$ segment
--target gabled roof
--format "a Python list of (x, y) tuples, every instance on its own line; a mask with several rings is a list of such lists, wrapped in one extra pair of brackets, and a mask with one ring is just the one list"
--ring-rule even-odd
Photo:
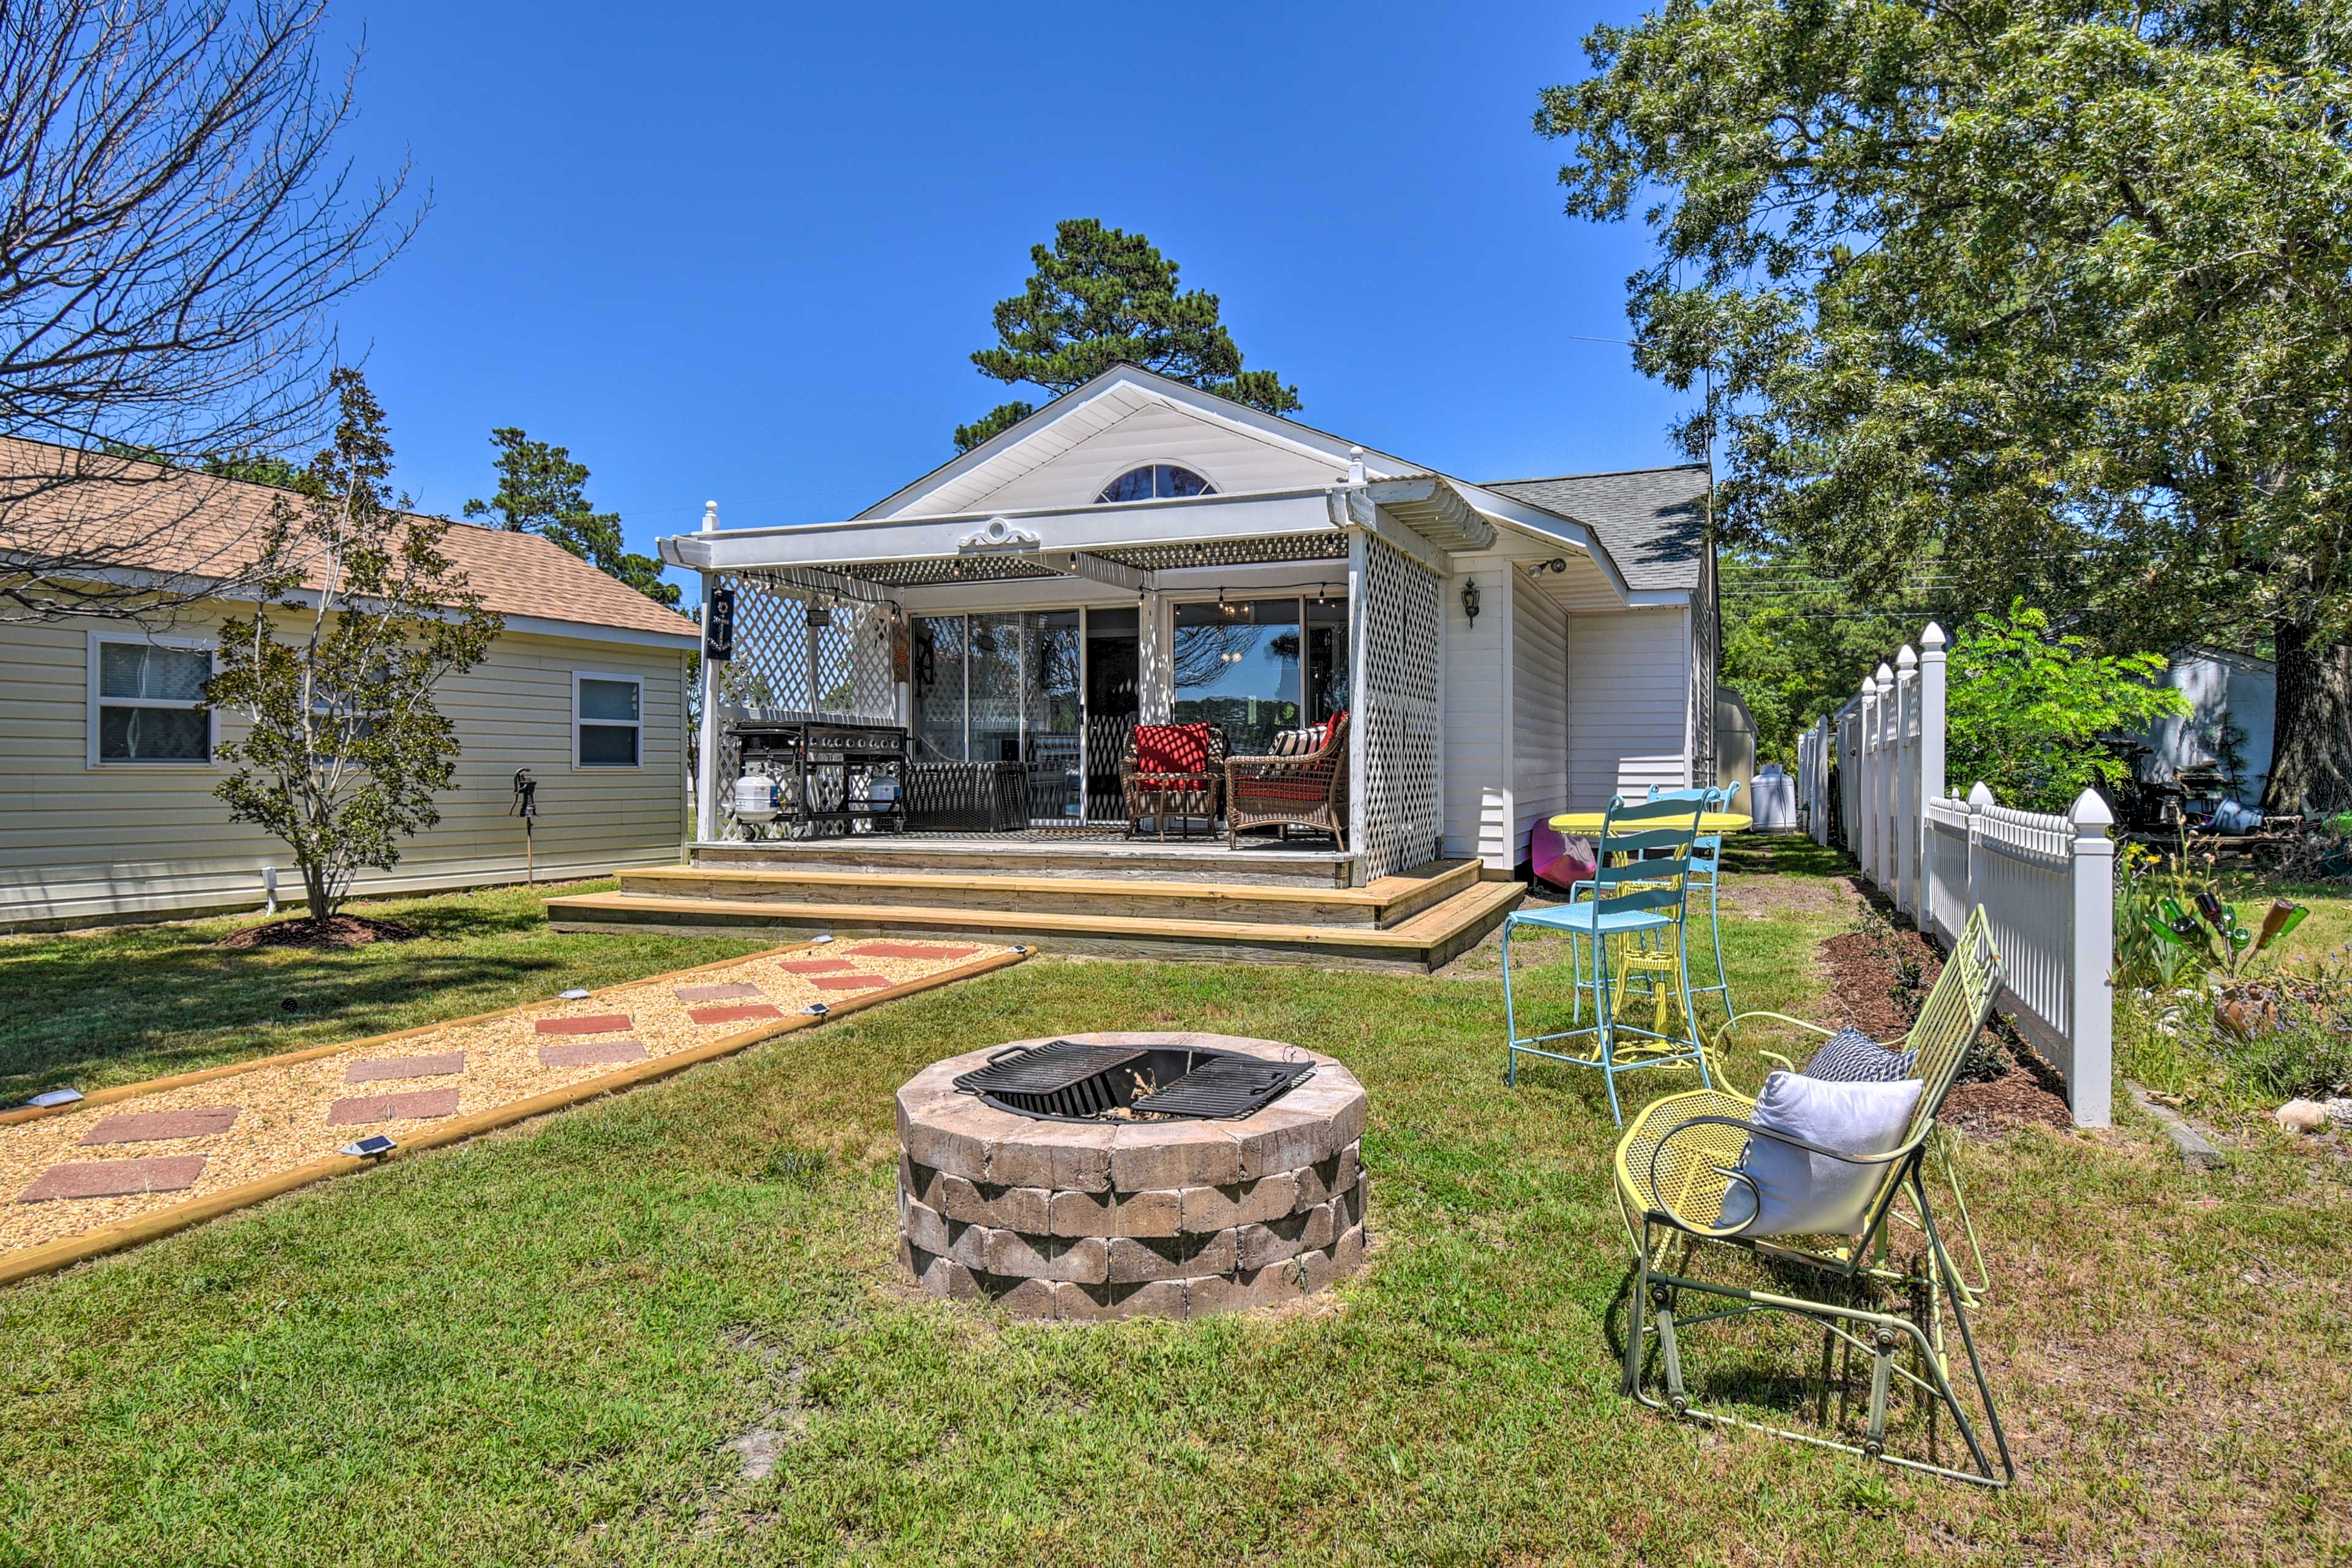
[[(275, 487), (197, 474), (158, 474), (152, 466), (79, 457), (64, 448), (20, 439), (0, 438), (0, 465), (26, 479), (93, 471), (96, 464), (121, 478), (97, 478), (48, 491), (29, 503), (14, 531), (0, 531), (0, 547), (37, 548), (37, 535), (45, 527), (69, 532), (75, 552), (121, 571), (233, 582), (247, 574), (274, 500), (291, 494)], [(542, 537), (451, 521), (439, 547), (466, 574), (488, 608), (505, 616), (669, 637), (698, 637), (695, 622), (639, 593)]]
[[(953, 458), (855, 515), (854, 521), (913, 512), (951, 514), (971, 510), (972, 503), (1149, 403), (1171, 402), (1238, 429), (1248, 436), (1330, 465), (1335, 480), (1344, 474), (1356, 444), (1318, 429), (1242, 405), (1133, 364), (1121, 363), (1055, 399), (980, 447)], [(1367, 473), (1375, 478), (1419, 472), (1424, 466), (1365, 447), (1361, 452)]]
[(1633, 590), (1695, 589), (1699, 585), (1705, 535), (1707, 469), (1700, 464), (1593, 474), (1486, 482), (1481, 487), (1582, 524), (1597, 535)]

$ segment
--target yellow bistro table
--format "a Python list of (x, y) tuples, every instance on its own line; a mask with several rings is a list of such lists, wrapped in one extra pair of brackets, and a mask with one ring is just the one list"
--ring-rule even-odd
[[(1570, 837), (1599, 838), (1602, 831), (1606, 812), (1568, 812), (1549, 818), (1550, 827)], [(1747, 814), (1710, 812), (1700, 814), (1697, 829), (1701, 836), (1710, 837), (1747, 830), (1752, 826), (1752, 817)]]

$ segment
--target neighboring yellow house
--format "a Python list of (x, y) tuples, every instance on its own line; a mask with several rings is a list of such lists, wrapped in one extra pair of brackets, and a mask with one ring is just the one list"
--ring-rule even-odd
[[(533, 865), (542, 881), (680, 860), (687, 825), (686, 668), (698, 640), (696, 626), (542, 539), (461, 523), (450, 525), (443, 546), (507, 626), (486, 661), (438, 687), (436, 705), (455, 721), (461, 746), (457, 787), (440, 796), (441, 824), (408, 842), (395, 868), (361, 874), (360, 894), (521, 881), (526, 874), (523, 824), (510, 814), (515, 770), (528, 767), (538, 785)], [(281, 842), (229, 817), (212, 792), (223, 774), (216, 749), (238, 731), (232, 716), (195, 714), (194, 696), (212, 668), (211, 638), (233, 605), (206, 600), (157, 626), (91, 620), (0, 625), (0, 930), (44, 929), (262, 906), (273, 868), (281, 901), (299, 906), (302, 887)], [(129, 572), (228, 578), (238, 546), (279, 492), (263, 486), (194, 477), (157, 484), (140, 508), (180, 508), (160, 547), (151, 528)], [(42, 460), (44, 449), (0, 443), (0, 460)]]

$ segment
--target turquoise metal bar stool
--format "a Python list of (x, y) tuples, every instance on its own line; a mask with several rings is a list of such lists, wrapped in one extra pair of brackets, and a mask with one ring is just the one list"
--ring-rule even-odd
[[(1701, 801), (1669, 799), (1629, 803), (1621, 796), (1612, 799), (1602, 829), (1589, 900), (1532, 910), (1516, 910), (1505, 921), (1502, 958), (1508, 1037), (1507, 1082), (1516, 1085), (1517, 1058), (1523, 1054), (1598, 1069), (1603, 1077), (1613, 1119), (1622, 1126), (1623, 1118), (1615, 1081), (1619, 1074), (1645, 1067), (1696, 1061), (1703, 1082), (1712, 1087), (1690, 1000), (1686, 954), (1679, 939)], [(1573, 957), (1589, 943), (1593, 969), (1594, 1024), (1583, 1026), (1581, 964), (1577, 967), (1578, 1003), (1568, 1030), (1522, 1036), (1517, 1029), (1510, 954), (1514, 931), (1528, 926), (1568, 932)], [(1612, 942), (1620, 943), (1615, 968), (1643, 956), (1643, 973), (1654, 991), (1669, 966), (1679, 984), (1684, 1036), (1635, 1025), (1618, 1016), (1619, 997), (1612, 994)], [(1547, 1048), (1589, 1038), (1591, 1054)], [(1665, 965), (1665, 942), (1674, 940), (1673, 963)]]

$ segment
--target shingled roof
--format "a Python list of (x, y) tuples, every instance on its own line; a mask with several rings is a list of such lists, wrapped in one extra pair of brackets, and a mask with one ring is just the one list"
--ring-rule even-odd
[[(196, 474), (172, 474), (129, 483), (103, 477), (47, 491), (23, 508), (12, 528), (0, 530), (0, 545), (43, 550), (39, 535), (47, 531), (71, 539), (76, 554), (110, 566), (180, 579), (236, 581), (248, 573), (273, 500), (289, 494), (274, 487)], [(698, 636), (694, 621), (654, 601), (541, 536), (450, 521), (439, 548), (465, 574), (488, 608), (503, 615), (675, 637)], [(152, 477), (152, 466), (80, 458), (62, 448), (18, 439), (0, 438), (0, 461), (15, 476), (37, 479), (73, 471)]]
[(1703, 465), (1681, 465), (1608, 473), (1485, 482), (1483, 488), (1582, 524), (1597, 534), (1633, 590), (1696, 589), (1699, 584), (1704, 550), (1707, 471)]

